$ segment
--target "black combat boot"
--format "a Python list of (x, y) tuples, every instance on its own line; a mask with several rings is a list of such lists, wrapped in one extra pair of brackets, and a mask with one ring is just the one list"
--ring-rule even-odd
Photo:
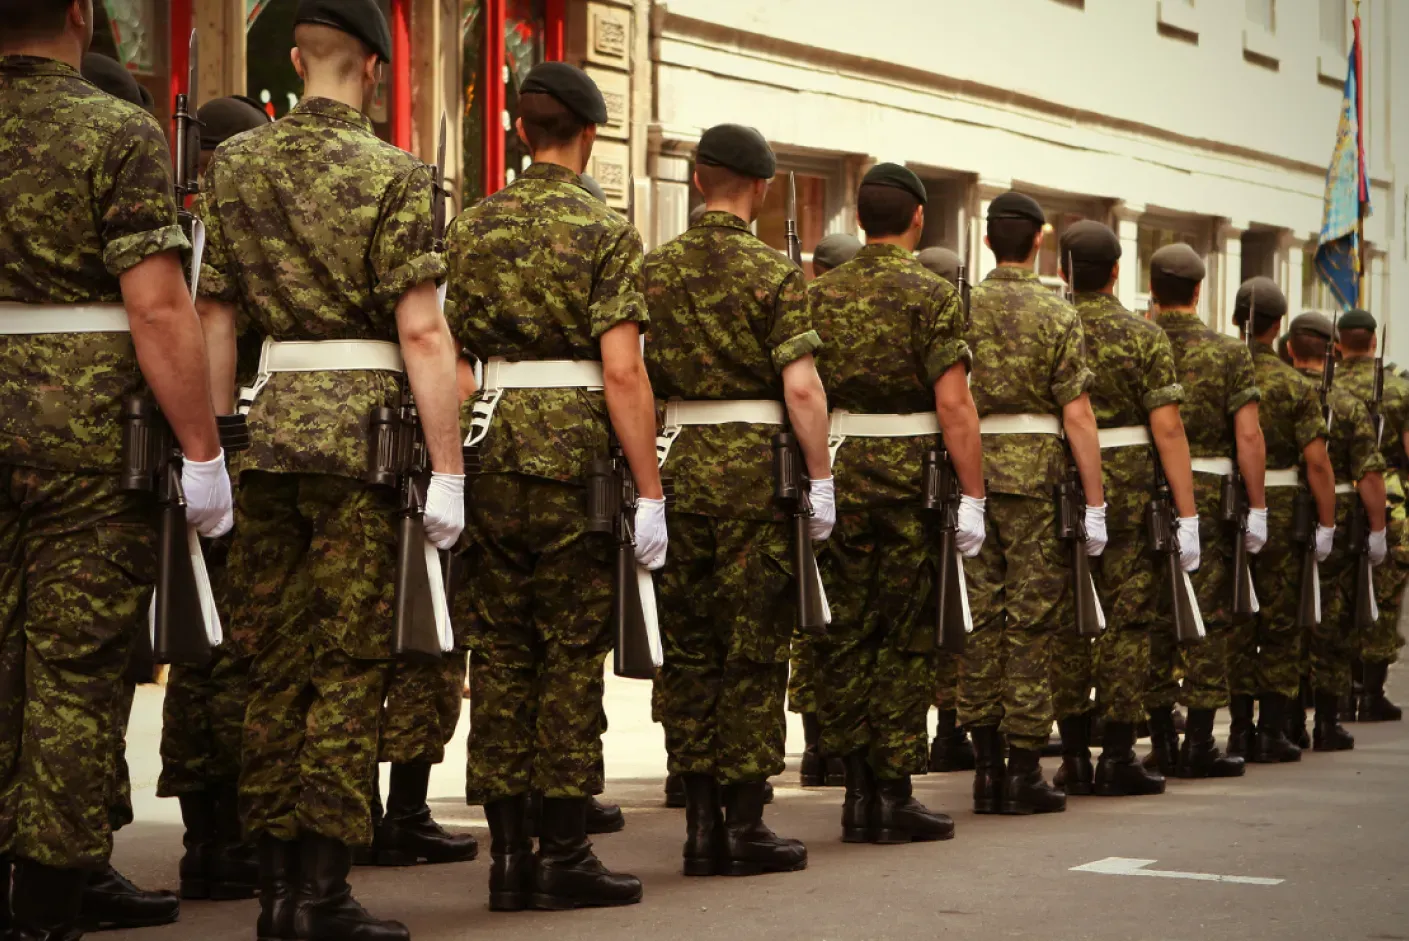
[(869, 765), (865, 750), (859, 750), (845, 757), (846, 780), (842, 816), (842, 841), (850, 843), (864, 843), (873, 842), (876, 794), (876, 785), (874, 775)]
[(712, 876), (718, 874), (725, 843), (719, 784), (711, 774), (683, 774), (686, 797), (686, 841), (683, 848), (683, 874), (689, 876)]
[(1402, 709), (1389, 700), (1385, 695), (1384, 688), (1389, 668), (1389, 663), (1367, 663), (1363, 664), (1364, 690), (1357, 704), (1358, 721), (1363, 722), (1398, 721), (1402, 720)]
[(1301, 749), (1287, 738), (1285, 733), (1287, 709), (1290, 703), (1287, 697), (1273, 693), (1263, 693), (1259, 700), (1259, 712), (1256, 742), (1253, 760), (1258, 763), (1279, 763), (1300, 761)]
[(297, 896), (293, 905), (293, 938), (321, 941), (410, 941), (410, 932), (401, 922), (376, 919), (355, 900), (347, 880), (352, 865), (351, 850), (341, 841), (306, 831), (299, 839), (299, 872)]
[(669, 808), (683, 808), (687, 805), (683, 779), (681, 775), (673, 773), (668, 773), (665, 783), (664, 791), (665, 799), (665, 806)]
[(973, 726), (969, 730), (974, 746), (976, 759), (973, 792), (974, 813), (979, 814), (1001, 814), (1003, 789), (1006, 772), (1003, 753), (1004, 745), (998, 726)]
[(207, 790), (178, 796), (184, 830), (183, 837), (184, 854), (179, 864), (180, 894), (181, 899), (210, 899), (211, 892), (209, 871), (216, 841), (215, 804), (214, 795)]
[(11, 920), (6, 937), (9, 941), (78, 941), (83, 933), (78, 912), (90, 873), (82, 870), (52, 868), (21, 858), (14, 861)]
[(1231, 696), (1229, 709), (1231, 721), (1226, 750), (1229, 756), (1249, 760), (1254, 748), (1256, 732), (1253, 722), (1255, 700), (1253, 696), (1245, 694), (1235, 694)]
[(533, 881), (534, 862), (532, 841), (527, 828), (528, 816), (527, 812), (528, 794), (520, 794), (486, 803), (484, 809), (491, 836), (491, 863), (489, 877), (489, 907), (491, 911), (521, 911), (528, 907)]
[(82, 928), (86, 931), (121, 930), (166, 925), (178, 920), (180, 912), (179, 898), (170, 891), (142, 891), (109, 864), (105, 869), (89, 873), (87, 884), (83, 891), (80, 907)]
[(721, 788), (725, 812), (724, 842), (720, 872), (725, 875), (745, 876), (773, 872), (789, 872), (805, 869), (807, 864), (807, 849), (801, 841), (778, 836), (762, 820), (764, 801), (763, 781), (725, 785)]
[(257, 925), (257, 941), (288, 941), (296, 938), (293, 925), (294, 905), (297, 892), (299, 864), (299, 842), (281, 840), (264, 833), (257, 843), (260, 909)]
[(1110, 797), (1155, 795), (1165, 793), (1166, 780), (1162, 773), (1148, 771), (1136, 758), (1133, 748), (1135, 741), (1135, 723), (1108, 721), (1104, 728), (1104, 747), (1095, 771), (1094, 790), (1097, 795)]
[(1303, 750), (1311, 748), (1311, 742), (1306, 717), (1306, 710), (1312, 703), (1307, 679), (1304, 676), (1301, 680), (1297, 698), (1287, 701), (1287, 714), (1285, 730), (1288, 740)]
[(800, 783), (802, 787), (823, 787), (826, 783), (826, 764), (823, 758), (820, 747), (821, 731), (820, 721), (815, 711), (801, 714), (805, 745), (801, 760), (800, 775)]
[(235, 780), (213, 784), (210, 791), (213, 801), (215, 838), (207, 859), (210, 900), (237, 900), (253, 898), (257, 895), (259, 868), (256, 846), (245, 838), (239, 812), (238, 786)]
[(1313, 749), (1318, 752), (1350, 750), (1354, 748), (1355, 738), (1339, 723), (1337, 712), (1338, 698), (1337, 693), (1317, 690), (1315, 694), (1315, 715), (1313, 739)]
[(1062, 764), (1054, 778), (1053, 784), (1070, 796), (1082, 796), (1092, 794), (1094, 772), (1092, 764), (1089, 739), (1092, 725), (1092, 717), (1088, 714), (1066, 717), (1058, 720), (1063, 756)]
[(1181, 778), (1193, 779), (1215, 777), (1237, 777), (1245, 774), (1245, 760), (1241, 757), (1224, 754), (1217, 748), (1213, 734), (1216, 710), (1190, 708), (1186, 725), (1186, 734), (1179, 752), (1177, 775)]
[(623, 830), (626, 825), (625, 817), (619, 805), (613, 803), (600, 801), (597, 797), (589, 797), (587, 805), (586, 832), (590, 835), (613, 833)]
[(1016, 748), (1010, 745), (1008, 752), (1008, 768), (1004, 779), (1001, 812), (1006, 815), (1022, 815), (1059, 812), (1066, 810), (1066, 795), (1054, 788), (1044, 779), (1040, 765), (1041, 754), (1040, 750)]
[(1180, 748), (1179, 736), (1175, 726), (1172, 706), (1152, 707), (1148, 711), (1148, 723), (1151, 748), (1143, 763), (1146, 769), (1167, 777), (1175, 774), (1177, 759)]
[(975, 754), (966, 732), (957, 725), (957, 710), (940, 710), (937, 715), (938, 719), (936, 733), (930, 752), (928, 768), (931, 773), (942, 773), (956, 771), (973, 770), (975, 766)]
[(586, 798), (545, 798), (542, 802), (542, 821), (538, 852), (535, 859), (533, 890), (529, 903), (534, 909), (563, 910), (585, 907), (627, 905), (639, 902), (642, 895), (641, 881), (632, 875), (610, 873), (594, 854), (586, 835)]
[(1354, 723), (1358, 721), (1358, 711), (1359, 703), (1364, 694), (1364, 684), (1363, 663), (1359, 659), (1352, 661), (1351, 668), (1352, 683), (1349, 693), (1345, 696), (1339, 709), (1339, 717), (1342, 722)]
[(931, 811), (913, 797), (912, 781), (909, 775), (896, 779), (881, 779), (877, 781), (874, 823), (875, 842), (879, 844), (895, 844), (947, 840), (954, 836), (954, 822), (948, 815)]
[(428, 788), (432, 765), (426, 762), (392, 764), (389, 789), (384, 815), (374, 834), (373, 847), (373, 862), (379, 866), (413, 866), (422, 861), (432, 864), (463, 862), (475, 859), (479, 850), (476, 839), (470, 834), (449, 832), (433, 819), (427, 800)]

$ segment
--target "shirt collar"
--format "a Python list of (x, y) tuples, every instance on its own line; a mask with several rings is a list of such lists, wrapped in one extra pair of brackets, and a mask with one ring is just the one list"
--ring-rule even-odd
[(326, 98), (315, 97), (303, 99), (290, 111), (290, 115), (308, 115), (345, 123), (368, 132), (373, 133), (373, 124), (366, 115), (347, 104)]
[(704, 212), (694, 227), (716, 227), (736, 229), (746, 231), (750, 231), (749, 223), (731, 212), (717, 210)]
[(988, 273), (984, 280), (1039, 281), (1039, 276), (1035, 271), (1026, 267), (998, 266)]
[(1076, 305), (1092, 309), (1129, 313), (1116, 296), (1102, 292), (1080, 292), (1073, 297)]
[(1254, 355), (1266, 355), (1278, 358), (1274, 347), (1253, 339), (1250, 345), (1252, 351)]
[(871, 243), (863, 246), (858, 252), (855, 258), (896, 258), (913, 259), (913, 254), (901, 246), (889, 243)]
[(80, 72), (66, 63), (49, 58), (21, 55), (0, 55), (0, 70), (22, 77), (39, 76), (53, 76), (81, 78)]
[(561, 165), (548, 162), (534, 162), (517, 176), (519, 180), (538, 180), (571, 184), (583, 189), (580, 175), (568, 168)]
[(1156, 323), (1163, 327), (1176, 326), (1203, 325), (1203, 321), (1196, 313), (1185, 311), (1161, 311), (1156, 316)]

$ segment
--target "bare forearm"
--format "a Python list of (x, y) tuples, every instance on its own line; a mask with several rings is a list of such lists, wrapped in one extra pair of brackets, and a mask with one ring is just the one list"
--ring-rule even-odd
[(236, 314), (233, 305), (201, 297), (195, 305), (200, 318), (209, 365), (212, 401), (217, 415), (231, 415), (235, 410), (237, 351)]
[(1265, 440), (1261, 430), (1256, 403), (1249, 403), (1237, 412), (1234, 419), (1238, 466), (1251, 508), (1266, 508), (1265, 482), (1266, 458)]
[(402, 345), (402, 353), (426, 441), (427, 450), (433, 470), (439, 473), (459, 475), (463, 473), (459, 418), (459, 401), (456, 377), (454, 346), (450, 331), (446, 328), (439, 332), (423, 336)]
[(1073, 459), (1076, 465), (1088, 505), (1097, 506), (1105, 503), (1099, 442), (1096, 421), (1087, 396), (1084, 395), (1065, 406), (1063, 412), (1064, 428)]
[(951, 463), (963, 494), (978, 499), (985, 498), (982, 448), (978, 417), (970, 397), (967, 408), (961, 406), (937, 405), (937, 415)]
[(1154, 440), (1179, 517), (1187, 518), (1195, 516), (1197, 512), (1194, 498), (1190, 451), (1182, 420), (1175, 406), (1166, 406), (1175, 409), (1171, 416), (1159, 410), (1151, 414), (1151, 424), (1154, 434)]
[(810, 478), (823, 479), (831, 476), (830, 456), (828, 448), (829, 424), (826, 393), (810, 357), (790, 365), (784, 369), (784, 398), (791, 426), (799, 444)]
[(1334, 474), (1328, 459), (1326, 459), (1323, 451), (1321, 460), (1308, 460), (1306, 471), (1308, 484), (1317, 505), (1319, 524), (1325, 527), (1333, 527), (1335, 523), (1335, 511)]
[(656, 432), (655, 398), (643, 363), (629, 376), (614, 380), (610, 375), (605, 383), (605, 395), (610, 419), (631, 471), (639, 494), (649, 499), (661, 499), (663, 494), (655, 446)]
[(1386, 525), (1386, 489), (1383, 475), (1377, 470), (1364, 475), (1359, 482), (1357, 488), (1359, 496), (1363, 504), (1372, 530), (1377, 531), (1384, 529)]

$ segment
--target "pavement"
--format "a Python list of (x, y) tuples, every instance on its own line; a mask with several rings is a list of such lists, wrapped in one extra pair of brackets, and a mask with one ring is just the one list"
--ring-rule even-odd
[[(1046, 941), (1204, 941), (1211, 938), (1245, 941), (1409, 941), (1409, 723), (1355, 724), (1356, 750), (1332, 755), (1307, 752), (1301, 764), (1251, 766), (1244, 779), (1172, 782), (1164, 796), (1126, 799), (1072, 798), (1064, 814), (1022, 818), (973, 815), (966, 772), (916, 778), (917, 798), (956, 817), (954, 841), (894, 847), (843, 845), (839, 839), (840, 790), (796, 787), (802, 729), (790, 715), (788, 771), (774, 780), (778, 795), (766, 818), (778, 832), (807, 842), (811, 859), (805, 872), (747, 878), (690, 879), (679, 874), (684, 812), (662, 807), (664, 752), (660, 730), (649, 722), (649, 684), (610, 678), (607, 693), (606, 798), (622, 803), (628, 819), (625, 831), (596, 838), (597, 852), (609, 867), (641, 876), (646, 894), (639, 906), (568, 913), (490, 913), (486, 908), (488, 835), (481, 812), (463, 803), (466, 714), (456, 741), (431, 781), (432, 808), (443, 824), (470, 828), (481, 840), (481, 858), (469, 863), (408, 869), (357, 869), (352, 879), (357, 896), (374, 914), (405, 921), (417, 941), (468, 939), (582, 941), (608, 939), (679, 941), (918, 941), (942, 936), (957, 941), (1036, 937)], [(144, 686), (137, 697), (129, 739), (137, 822), (117, 835), (115, 864), (144, 887), (176, 887), (181, 829), (176, 801), (156, 799), (161, 689)], [(257, 902), (187, 902), (178, 925), (104, 935), (112, 941), (252, 941)], [(1391, 676), (1391, 698), (1409, 702), (1409, 669), (1400, 667)]]

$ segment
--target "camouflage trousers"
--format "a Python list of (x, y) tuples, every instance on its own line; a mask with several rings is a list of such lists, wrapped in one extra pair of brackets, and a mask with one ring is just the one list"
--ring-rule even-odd
[(1293, 542), (1293, 507), (1296, 489), (1279, 487), (1267, 489), (1269, 541), (1252, 562), (1255, 588), (1261, 609), (1256, 615), (1235, 619), (1228, 649), (1229, 691), (1235, 695), (1275, 694), (1295, 698), (1299, 695), (1301, 668), (1301, 631), (1296, 625), (1300, 594), (1304, 545)]
[(791, 652), (789, 676), (787, 688), (787, 706), (789, 711), (804, 714), (817, 712), (816, 671), (816, 656), (812, 639), (798, 632), (794, 632), (791, 644)]
[(452, 740), (461, 715), (467, 656), (462, 650), (448, 654), (438, 663), (400, 663), (395, 665), (382, 712), (379, 761), (394, 763), (423, 763), (438, 764), (443, 761), (445, 746)]
[(1302, 630), (1301, 643), (1301, 675), (1310, 679), (1312, 689), (1342, 695), (1350, 692), (1353, 654), (1353, 607), (1355, 571), (1355, 558), (1348, 551), (1348, 513), (1339, 512), (1340, 508), (1348, 505), (1346, 496), (1337, 498), (1339, 521), (1333, 551), (1326, 561), (1320, 564), (1322, 610), (1319, 625)]
[(863, 750), (878, 779), (893, 779), (927, 772), (927, 715), (933, 697), (937, 626), (935, 621), (933, 535), (917, 507), (906, 505), (839, 514), (835, 529), (819, 560), (833, 619), (824, 638), (816, 642), (818, 702), (824, 752), (845, 756)]
[(1404, 519), (1392, 518), (1389, 525), (1390, 558), (1375, 570), (1376, 595), (1381, 615), (1374, 628), (1352, 639), (1352, 645), (1361, 660), (1371, 663), (1393, 663), (1398, 660), (1400, 648), (1406, 643), (1399, 626), (1399, 612), (1403, 602), (1405, 588), (1409, 581), (1409, 526)]
[(944, 649), (936, 650), (935, 661), (934, 705), (940, 711), (956, 711), (958, 707), (958, 689), (960, 664), (961, 660), (960, 656)]
[(59, 868), (99, 868), (111, 853), (113, 817), (121, 815), (124, 774), (118, 767), (128, 688), (123, 678), (135, 633), (144, 626), (155, 573), (155, 530), (149, 501), (120, 491), (116, 476), (68, 473), (7, 466), (0, 468), (0, 855), (23, 858)]
[(1054, 715), (1051, 690), (1051, 661), (1054, 636), (1073, 622), (1071, 571), (1064, 545), (1055, 536), (1055, 508), (1051, 499), (990, 492), (987, 503), (987, 537), (979, 556), (965, 563), (975, 629), (961, 658), (959, 684), (959, 721), (966, 726), (998, 726), (1016, 748), (1039, 749), (1048, 739)]
[(126, 741), (137, 684), (126, 681), (115, 705), (115, 757), (108, 801), (110, 829), (115, 832), (132, 823), (135, 818), (132, 797), (130, 771), (126, 758)]
[(580, 486), (508, 474), (471, 477), (466, 526), (470, 536), (462, 593), (468, 593), (469, 616), (463, 625), (470, 648), (471, 716), (467, 776), (467, 802), (480, 804), (537, 789), (550, 797), (584, 797), (602, 792), (602, 755), (604, 660), (613, 643), (609, 622), (613, 597), (612, 540), (586, 529), (584, 490)]
[[(1119, 723), (1137, 723), (1145, 717), (1145, 689), (1150, 670), (1151, 638), (1157, 630), (1169, 631), (1167, 590), (1158, 582), (1145, 528), (1110, 531), (1108, 545), (1101, 557), (1092, 561), (1099, 595), (1107, 620), (1106, 630), (1094, 640), (1080, 636), (1074, 628), (1062, 627), (1053, 638), (1052, 671), (1053, 704), (1056, 717), (1062, 718), (1093, 713)], [(1095, 704), (1090, 697), (1093, 687), (1098, 695)]]
[(394, 494), (347, 478), (317, 475), (245, 472), (237, 494), (238, 522), (229, 556), (230, 633), (238, 654), (251, 658), (240, 787), (241, 813), (248, 835), (268, 834), (287, 841), (309, 831), (355, 846), (370, 844), (380, 711), (388, 681), (395, 566)]
[(790, 554), (790, 527), (780, 522), (724, 519), (683, 513), (669, 513), (670, 560), (658, 576), (658, 607), (665, 659), (654, 684), (655, 712), (664, 727), (669, 772), (710, 774), (723, 784), (761, 781), (784, 770), (785, 712), (790, 639), (796, 619), (795, 589)]

